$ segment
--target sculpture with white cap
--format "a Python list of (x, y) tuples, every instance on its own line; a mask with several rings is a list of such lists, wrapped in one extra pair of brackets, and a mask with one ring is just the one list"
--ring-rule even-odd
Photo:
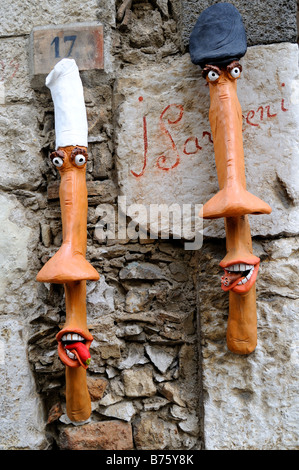
[(99, 280), (99, 274), (86, 259), (87, 233), (87, 215), (88, 203), (87, 198), (86, 175), (88, 128), (82, 83), (76, 63), (73, 59), (64, 59), (57, 63), (46, 79), (46, 84), (51, 91), (54, 104), (55, 122), (56, 149), (50, 156), (53, 164), (59, 171), (61, 178), (59, 193), (63, 231), (62, 244), (59, 250), (43, 267), (37, 275), (37, 281), (64, 284), (66, 311), (66, 321), (64, 327), (57, 335), (59, 357), (66, 366), (66, 396), (67, 414), (72, 421), (85, 421), (91, 414), (91, 405), (86, 380), (86, 370), (90, 361), (89, 349), (93, 338), (87, 328), (86, 311), (86, 280)]

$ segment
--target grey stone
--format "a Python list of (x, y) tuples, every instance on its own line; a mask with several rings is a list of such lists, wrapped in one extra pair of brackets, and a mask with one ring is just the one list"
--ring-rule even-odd
[(152, 397), (150, 398), (145, 398), (143, 401), (144, 410), (147, 411), (156, 411), (158, 410), (169, 403), (170, 402), (166, 399), (161, 397)]
[(99, 281), (95, 282), (89, 282), (87, 285), (87, 306), (88, 316), (93, 323), (97, 323), (100, 321), (100, 317), (105, 314), (110, 313), (114, 311), (114, 303), (115, 289), (106, 282), (104, 275), (101, 275)]
[(120, 360), (117, 366), (119, 370), (129, 369), (133, 366), (139, 364), (144, 364), (150, 361), (144, 356), (144, 348), (142, 345), (136, 344), (130, 344), (126, 349), (126, 356), (124, 359)]
[[(1, 93), (0, 104), (24, 103), (31, 103), (34, 99), (34, 93), (29, 81), (28, 56), (28, 45), (26, 37), (8, 37), (6, 38), (1, 38), (0, 44), (1, 64), (0, 80), (1, 84)], [(2, 8), (1, 4), (0, 11)], [(29, 109), (27, 112), (30, 113)], [(4, 116), (5, 114), (0, 113)]]
[(145, 348), (146, 352), (151, 360), (151, 361), (157, 368), (160, 372), (165, 373), (172, 363), (175, 357), (176, 351), (170, 348), (162, 348), (164, 347), (146, 345)]
[(167, 422), (159, 417), (155, 412), (143, 412), (138, 420), (135, 421), (134, 432), (134, 439), (137, 449), (148, 450), (179, 449), (183, 449), (183, 444), (180, 438), (176, 424)]
[(125, 337), (136, 336), (142, 333), (143, 329), (141, 326), (137, 325), (127, 325), (122, 328), (119, 328), (117, 331), (117, 336), (120, 337)]
[(119, 275), (121, 280), (132, 280), (130, 279), (139, 280), (159, 280), (165, 277), (161, 269), (157, 266), (153, 264), (140, 262), (135, 261), (130, 263), (120, 271)]
[(123, 373), (123, 378), (126, 396), (131, 397), (150, 397), (156, 394), (156, 388), (153, 381), (153, 375), (151, 370), (147, 367), (142, 369), (135, 369), (125, 370)]
[(112, 393), (108, 393), (99, 401), (99, 405), (108, 407), (109, 406), (119, 402), (123, 400), (123, 397)]
[[(297, 38), (297, 29), (296, 18), (297, 4), (296, 0), (290, 0), (286, 2), (282, 0), (278, 0), (270, 3), (265, 0), (253, 0), (249, 2), (245, 0), (231, 0), (229, 3), (233, 4), (239, 11), (242, 17), (246, 32), (249, 46), (255, 45), (285, 42), (296, 42)], [(189, 37), (192, 29), (199, 16), (202, 11), (216, 2), (215, 0), (181, 0), (181, 32), (183, 44), (187, 47), (189, 43)]]
[[(22, 35), (30, 34), (31, 29), (35, 26), (42, 26), (52, 24), (58, 25), (68, 23), (74, 23), (80, 21), (93, 21), (98, 19), (109, 22), (113, 27), (114, 23), (114, 0), (105, 1), (105, 7), (99, 6), (97, 0), (91, 0), (88, 4), (84, 4), (79, 0), (74, 1), (61, 4), (51, 0), (41, 3), (37, 3), (33, 0), (25, 0), (25, 3), (19, 0), (16, 0), (8, 5), (1, 4), (0, 8), (0, 12), (2, 20), (0, 31), (0, 36)], [(98, 13), (101, 18), (96, 18)]]
[(186, 406), (185, 402), (182, 400), (181, 395), (179, 388), (179, 384), (170, 382), (166, 382), (158, 386), (158, 391), (170, 401), (182, 407)]
[(131, 401), (121, 401), (123, 402), (116, 403), (111, 405), (104, 409), (101, 409), (100, 412), (102, 415), (112, 417), (126, 421), (131, 421), (131, 420), (134, 416), (136, 413), (136, 411)]
[(40, 186), (43, 179), (42, 174), (45, 163), (41, 155), (41, 139), (38, 127), (38, 114), (35, 106), (23, 106), (17, 103), (17, 105), (1, 107), (2, 117), (0, 117), (0, 149), (2, 157), (0, 164), (0, 189), (11, 191), (16, 189), (35, 190)]
[(26, 349), (27, 343), (28, 327), (21, 321), (17, 319), (2, 318), (0, 325), (0, 377), (1, 383), (0, 410), (0, 448), (3, 450), (42, 450), (47, 449), (49, 445), (45, 433), (45, 420), (42, 402), (36, 391), (36, 387), (30, 366), (28, 362)]
[[(126, 72), (118, 79), (116, 88), (119, 96), (126, 97), (118, 100), (117, 155), (117, 167), (120, 192), (127, 197), (127, 205), (139, 204), (149, 211), (149, 205), (164, 205), (168, 209), (175, 204), (180, 208), (186, 203), (194, 213), (196, 206), (207, 202), (219, 189), (215, 166), (213, 145), (209, 139), (210, 126), (208, 116), (210, 102), (209, 93), (198, 67), (191, 64), (190, 55), (186, 54), (168, 64), (149, 66), (147, 75), (137, 70)], [(298, 112), (299, 99), (298, 90), (298, 44), (283, 43), (249, 47), (245, 56), (241, 60), (243, 67), (242, 77), (238, 81), (238, 95), (244, 117), (243, 136), (247, 189), (273, 207), (270, 215), (249, 216), (252, 235), (271, 236), (281, 234), (295, 235), (299, 231), (298, 190)], [(223, 220), (204, 220), (203, 229), (206, 236), (225, 237)], [(144, 168), (143, 116), (147, 121), (147, 138), (148, 148), (146, 164)], [(141, 225), (148, 228), (152, 224), (146, 210), (140, 219)], [(170, 168), (178, 162), (176, 167), (163, 172), (159, 166)], [(167, 234), (168, 218), (163, 227)], [(195, 147), (196, 137), (201, 148)], [(141, 95), (144, 101), (138, 101)]]
[(206, 264), (210, 274), (203, 277), (199, 285), (199, 311), (202, 326), (203, 382), (205, 426), (205, 443), (207, 449), (227, 450), (232, 449), (296, 449), (298, 442), (298, 400), (296, 391), (298, 379), (298, 301), (298, 242), (297, 237), (262, 242), (262, 258), (256, 283), (257, 293), (257, 324), (258, 342), (256, 350), (248, 356), (239, 356), (229, 352), (226, 345), (226, 336), (228, 305), (227, 294), (221, 293), (219, 277), (217, 283), (217, 259), (214, 268), (210, 258), (213, 253), (212, 243), (209, 247), (209, 253), (202, 253), (202, 257), (199, 261), (201, 265)]
[(51, 238), (52, 240), (51, 233), (51, 228), (49, 224), (41, 224), (41, 235), (44, 246), (48, 248), (51, 244)]
[(134, 313), (145, 310), (146, 306), (147, 303), (150, 297), (149, 290), (141, 287), (137, 288), (134, 288), (130, 289), (126, 296), (126, 311), (131, 312), (129, 313)]

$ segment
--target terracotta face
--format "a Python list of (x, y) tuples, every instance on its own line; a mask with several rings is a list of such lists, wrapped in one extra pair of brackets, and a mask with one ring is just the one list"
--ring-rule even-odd
[(210, 106), (209, 117), (213, 138), (217, 172), (220, 191), (204, 205), (200, 215), (204, 218), (234, 217), (249, 214), (267, 214), (271, 212), (270, 206), (266, 203), (246, 190), (246, 185), (242, 129), (242, 112), (237, 93), (237, 80), (241, 77), (242, 68), (238, 61), (234, 61), (225, 67), (220, 68), (213, 65), (207, 65), (203, 70), (203, 74), (209, 84), (210, 96)]
[(37, 280), (41, 282), (63, 284), (65, 292), (66, 319), (64, 327), (57, 335), (59, 357), (66, 366), (65, 370), (66, 382), (66, 407), (68, 417), (73, 421), (84, 421), (91, 415), (91, 401), (87, 385), (86, 370), (90, 361), (89, 349), (93, 338), (87, 328), (86, 305), (86, 280), (99, 280), (99, 274), (85, 258), (87, 243), (87, 215), (88, 205), (86, 181), (86, 172), (88, 133), (88, 127), (83, 88), (79, 73), (79, 69), (74, 60), (65, 58), (58, 62), (46, 78), (46, 86), (50, 89), (54, 105), (55, 119), (56, 151), (52, 153), (50, 157), (53, 164), (58, 170), (60, 175), (60, 184), (59, 193), (61, 212), (63, 238), (61, 247), (55, 254), (43, 267), (37, 275)]
[(189, 50), (192, 63), (201, 66), (204, 77), (209, 85), (210, 97), (209, 119), (212, 132), (219, 190), (202, 208), (199, 215), (205, 219), (224, 218), (225, 225), (227, 254), (219, 265), (225, 270), (220, 282), (222, 289), (229, 292), (229, 314), (227, 328), (227, 346), (233, 352), (240, 354), (248, 354), (255, 349), (257, 340), (256, 292), (255, 286), (260, 260), (252, 252), (252, 243), (248, 218), (248, 214), (268, 214), (272, 211), (269, 205), (246, 190), (246, 184), (242, 129), (242, 112), (237, 93), (237, 82), (242, 73), (242, 67), (239, 61), (246, 54), (247, 48), (246, 33), (240, 13), (234, 6), (226, 2), (218, 2), (202, 11), (190, 35)]
[(246, 190), (246, 185), (242, 129), (242, 111), (237, 95), (237, 80), (241, 77), (242, 67), (238, 61), (234, 61), (224, 67), (218, 67), (214, 65), (207, 65), (203, 70), (203, 75), (209, 84), (210, 94), (210, 105), (209, 118), (213, 136), (217, 173), (220, 191), (205, 204), (200, 215), (205, 218), (216, 218), (223, 217), (227, 219), (226, 225), (227, 239), (227, 254), (220, 264), (224, 271), (224, 275), (221, 280), (221, 286), (224, 291), (231, 290), (236, 293), (241, 294), (248, 292), (256, 281), (260, 260), (252, 254), (250, 231), (249, 227), (240, 220), (233, 220), (249, 214), (259, 214), (272, 212), (270, 206)]
[(59, 149), (50, 155), (52, 163), (59, 171), (61, 177), (60, 190), (60, 200), (63, 231), (63, 242), (61, 247), (58, 251), (45, 265), (38, 274), (37, 280), (43, 282), (63, 283), (65, 288), (66, 320), (64, 327), (57, 335), (59, 357), (65, 365), (75, 368), (80, 366), (87, 367), (76, 350), (70, 350), (65, 347), (77, 343), (81, 343), (80, 348), (86, 348), (85, 353), (89, 350), (93, 338), (87, 329), (86, 320), (86, 279), (99, 280), (99, 274), (85, 258), (87, 237), (87, 200), (86, 177), (86, 164), (88, 157), (86, 148), (79, 146), (68, 146)]
[(59, 194), (60, 198), (61, 214), (63, 229), (63, 242), (61, 247), (58, 251), (45, 265), (38, 274), (37, 280), (41, 282), (59, 283), (62, 284), (73, 281), (88, 280), (99, 280), (99, 274), (85, 258), (87, 237), (87, 211), (88, 207), (87, 202), (86, 173), (87, 151), (85, 147), (72, 146), (60, 148), (51, 154), (51, 159), (54, 165), (59, 171), (61, 178)]
[(200, 214), (204, 218), (210, 219), (223, 217), (225, 222), (227, 254), (219, 264), (224, 271), (221, 281), (221, 289), (229, 292), (229, 315), (227, 331), (227, 345), (230, 350), (238, 354), (249, 354), (255, 349), (257, 340), (256, 299), (255, 285), (260, 263), (260, 259), (252, 253), (252, 243), (248, 218), (248, 214), (269, 214), (271, 210), (270, 206), (260, 199), (247, 191), (246, 184), (242, 130), (242, 111), (237, 95), (237, 80), (241, 77), (242, 67), (238, 61), (234, 61), (225, 66), (206, 65), (203, 70), (203, 75), (209, 84), (210, 96), (210, 105), (209, 118), (213, 137), (216, 167), (219, 186), (220, 191), (204, 205)]
[(93, 340), (92, 336), (88, 330), (86, 322), (86, 281), (77, 281), (75, 282), (65, 284), (66, 321), (64, 327), (56, 336), (58, 343), (58, 353), (61, 360), (64, 364), (70, 367), (75, 368), (82, 366), (85, 370), (89, 366), (83, 360), (75, 349), (71, 350), (67, 349), (67, 346), (71, 346), (72, 344), (81, 343), (82, 347), (88, 351)]
[(225, 219), (226, 237), (226, 242), (227, 254), (220, 263), (220, 267), (224, 269), (224, 274), (221, 279), (221, 286), (224, 291), (232, 291), (239, 294), (245, 294), (252, 288), (256, 280), (259, 268), (260, 259), (252, 253), (252, 246), (249, 223), (248, 224), (247, 216), (241, 216), (236, 218), (229, 218)]

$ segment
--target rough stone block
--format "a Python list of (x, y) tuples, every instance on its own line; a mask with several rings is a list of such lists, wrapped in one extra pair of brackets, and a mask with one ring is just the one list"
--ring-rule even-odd
[(100, 410), (100, 413), (105, 416), (110, 417), (116, 418), (127, 422), (131, 421), (135, 414), (136, 414), (136, 410), (132, 402), (124, 400), (118, 403), (113, 404), (105, 408)]
[(152, 371), (148, 368), (133, 370), (135, 369), (127, 370), (123, 371), (123, 378), (126, 396), (131, 397), (150, 397), (156, 394), (156, 388), (153, 381)]
[[(213, 146), (208, 116), (210, 103), (209, 91), (198, 67), (191, 64), (190, 55), (186, 54), (168, 64), (150, 66), (146, 74), (142, 71), (126, 72), (117, 82), (116, 89), (117, 95), (118, 126), (116, 130), (117, 142), (117, 164), (118, 178), (121, 194), (126, 196), (127, 207), (139, 203), (147, 208), (151, 204), (163, 204), (170, 208), (172, 204), (188, 204), (195, 210), (195, 204), (205, 204), (218, 190), (218, 185)], [(252, 235), (296, 234), (299, 228), (298, 155), (299, 146), (298, 45), (284, 43), (271, 45), (250, 47), (242, 61), (243, 73), (238, 82), (238, 94), (243, 113), (243, 137), (247, 187), (249, 191), (266, 201), (272, 208), (271, 215), (250, 216)], [(225, 237), (223, 219), (204, 221), (204, 235), (216, 237)]]
[(107, 0), (103, 6), (96, 0), (92, 0), (87, 3), (76, 0), (64, 2), (59, 2), (51, 0), (44, 2), (37, 2), (34, 0), (15, 0), (12, 2), (0, 4), (0, 14), (2, 19), (0, 29), (0, 35), (5, 36), (29, 34), (34, 26), (43, 26), (51, 24), (58, 24), (73, 23), (84, 20), (85, 22), (98, 20), (102, 22), (106, 22), (112, 26), (115, 24), (115, 4), (114, 0)]
[(130, 424), (121, 422), (114, 420), (116, 421), (107, 421), (91, 423), (78, 427), (68, 427), (62, 430), (59, 437), (61, 449), (68, 450), (129, 450), (133, 449), (132, 429)]
[(129, 263), (126, 267), (122, 268), (119, 275), (121, 280), (137, 280), (135, 279), (144, 280), (159, 280), (165, 277), (161, 269), (157, 266), (153, 264), (144, 262), (134, 262)]
[(217, 260), (212, 261), (215, 250), (219, 250), (219, 245), (207, 242), (207, 253), (201, 252), (199, 262), (209, 268), (209, 276), (202, 276), (199, 286), (199, 297), (202, 334), (204, 414), (205, 418), (205, 444), (207, 450), (295, 450), (298, 446), (298, 404), (297, 391), (299, 355), (298, 326), (298, 305), (299, 301), (297, 264), (298, 254), (298, 240), (294, 237), (255, 243), (255, 251), (262, 259), (257, 280), (257, 313), (258, 341), (256, 350), (248, 356), (239, 356), (227, 350), (226, 339), (228, 301), (226, 293), (221, 293), (220, 282), (215, 282), (219, 268)]
[(0, 189), (11, 191), (19, 189), (31, 190), (35, 190), (40, 186), (43, 179), (42, 174), (44, 163), (40, 152), (41, 146), (41, 140), (38, 130), (38, 117), (37, 110), (31, 105), (20, 105), (6, 106), (1, 109), (0, 122), (0, 150), (2, 157), (0, 163)]
[(1, 64), (0, 75), (1, 91), (0, 104), (17, 103), (27, 103), (33, 100), (34, 96), (29, 77), (28, 50), (28, 45), (26, 37), (9, 37), (7, 38), (2, 38), (0, 42), (0, 48)]
[(48, 448), (47, 440), (44, 433), (45, 421), (42, 404), (36, 392), (34, 379), (27, 358), (26, 327), (23, 322), (17, 319), (10, 319), (3, 315), (0, 324), (0, 343), (2, 346), (2, 354), (0, 358), (0, 377), (1, 385), (0, 408), (0, 446), (1, 450), (40, 450)]
[(91, 401), (96, 401), (101, 399), (102, 398), (108, 383), (106, 379), (101, 378), (97, 378), (87, 377), (87, 381), (88, 389), (91, 399)]
[[(233, 4), (239, 11), (242, 17), (246, 32), (249, 46), (282, 42), (296, 42), (297, 38), (297, 27), (296, 18), (297, 4), (296, 0), (289, 0), (286, 2), (283, 0), (278, 0), (270, 3), (265, 0), (252, 0), (249, 2), (246, 0), (231, 0), (229, 3)], [(190, 34), (201, 12), (208, 7), (217, 2), (214, 0), (181, 0), (181, 31), (183, 44), (188, 47)]]
[(179, 434), (176, 424), (168, 422), (158, 417), (157, 413), (153, 412), (144, 412), (136, 422), (134, 428), (134, 440), (137, 449), (142, 450), (180, 449), (184, 448), (184, 443)]

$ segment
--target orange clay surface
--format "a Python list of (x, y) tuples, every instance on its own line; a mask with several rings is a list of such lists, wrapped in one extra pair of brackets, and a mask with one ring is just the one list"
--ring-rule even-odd
[[(87, 241), (87, 212), (88, 206), (86, 182), (86, 168), (87, 152), (85, 147), (68, 146), (68, 147), (59, 148), (52, 158), (53, 163), (58, 160), (60, 165), (58, 169), (61, 177), (60, 188), (59, 192), (63, 232), (63, 240), (61, 248), (44, 266), (37, 275), (37, 281), (64, 284), (66, 312), (66, 319), (64, 327), (57, 335), (59, 357), (66, 366), (66, 403), (68, 417), (73, 421), (83, 421), (89, 418), (91, 411), (91, 402), (87, 387), (86, 374), (87, 362), (81, 360), (83, 356), (89, 355), (89, 349), (93, 338), (87, 328), (86, 309), (86, 280), (99, 280), (99, 274), (85, 258)], [(68, 335), (74, 335), (78, 340), (78, 334), (81, 338), (82, 343), (68, 354), (73, 354), (72, 359), (67, 353), (69, 342), (63, 340)], [(80, 156), (82, 164), (76, 162), (76, 155)], [(81, 348), (81, 354), (76, 354)]]
[(62, 245), (58, 251), (44, 266), (37, 275), (37, 281), (62, 284), (72, 281), (87, 280), (99, 280), (99, 274), (85, 258), (87, 237), (87, 212), (88, 208), (86, 178), (86, 164), (81, 167), (76, 165), (71, 157), (74, 146), (60, 148), (64, 155), (63, 163), (62, 167), (58, 168), (61, 178), (59, 194), (60, 198), (61, 214), (63, 230), (63, 241)]
[[(246, 190), (246, 184), (242, 130), (242, 112), (237, 93), (237, 79), (240, 75), (242, 68), (237, 61), (228, 66), (220, 68), (208, 65), (204, 68), (204, 74), (209, 84), (210, 98), (210, 105), (209, 118), (213, 137), (216, 167), (220, 191), (204, 205), (199, 215), (204, 218), (210, 219), (224, 217), (225, 221), (227, 255), (219, 264), (224, 270), (224, 274), (221, 280), (223, 291), (229, 291), (229, 315), (227, 329), (227, 345), (230, 351), (239, 354), (248, 354), (255, 350), (257, 338), (256, 291), (255, 284), (259, 267), (260, 259), (252, 254), (252, 243), (249, 223), (247, 214), (268, 214), (272, 212), (269, 205)], [(236, 76), (231, 75), (233, 69)]]
[(242, 132), (242, 112), (237, 93), (237, 79), (232, 77), (228, 70), (218, 69), (220, 73), (218, 80), (212, 82), (207, 78), (209, 84), (210, 96), (210, 105), (209, 118), (213, 137), (215, 157), (218, 179), (220, 191), (203, 206), (200, 216), (204, 218), (208, 218), (233, 217), (248, 214), (269, 214), (271, 210), (270, 206), (266, 203), (246, 190), (243, 143)]

